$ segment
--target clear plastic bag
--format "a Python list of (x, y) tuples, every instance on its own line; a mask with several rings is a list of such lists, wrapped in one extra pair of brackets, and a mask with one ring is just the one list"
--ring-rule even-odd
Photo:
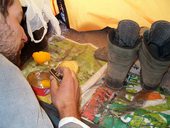
[[(20, 0), (20, 1), (22, 5), (23, 6), (27, 7), (27, 10), (25, 14), (26, 16), (26, 21), (28, 33), (31, 39), (31, 41), (35, 41), (33, 42), (37, 43), (41, 42), (47, 32), (48, 27), (47, 24), (49, 22), (51, 22), (53, 28), (56, 34), (60, 35), (61, 33), (61, 32), (60, 28), (59, 23), (55, 16), (54, 16), (50, 7), (50, 1), (48, 0)], [(40, 28), (44, 28), (44, 30), (42, 36), (39, 40), (36, 40), (33, 35), (33, 32), (40, 29)]]

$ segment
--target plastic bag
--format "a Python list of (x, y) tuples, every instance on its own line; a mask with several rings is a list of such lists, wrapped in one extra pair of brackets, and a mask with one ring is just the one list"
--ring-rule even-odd
[[(56, 34), (60, 35), (61, 33), (60, 26), (59, 28), (59, 23), (55, 16), (54, 16), (51, 8), (50, 7), (50, 1), (48, 0), (20, 0), (20, 1), (22, 5), (23, 6), (27, 7), (26, 14), (25, 12), (26, 17), (26, 21), (28, 33), (31, 39), (31, 41), (34, 41), (35, 43), (39, 43), (44, 37), (47, 32), (47, 27), (48, 29), (47, 23), (50, 21), (54, 30)], [(35, 39), (33, 35), (33, 32), (40, 29), (40, 28), (44, 28), (44, 31), (41, 38), (38, 40)]]

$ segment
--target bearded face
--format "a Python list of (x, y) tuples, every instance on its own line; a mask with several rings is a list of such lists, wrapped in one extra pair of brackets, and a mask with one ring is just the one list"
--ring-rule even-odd
[(20, 23), (22, 19), (22, 14), (23, 14), (21, 6), (18, 0), (14, 0), (14, 2), (8, 9), (8, 14), (6, 18), (3, 17), (1, 13), (0, 16), (0, 53), (7, 57), (10, 61), (17, 65), (20, 65), (20, 58), (21, 50), (24, 46), (24, 44), (27, 40), (27, 36), (26, 36), (24, 31)]
[(16, 42), (17, 35), (18, 34), (14, 32), (6, 22), (1, 22), (0, 25), (0, 53), (1, 53), (5, 56), (12, 62), (17, 65), (20, 63), (18, 59), (19, 59), (18, 54), (19, 51), (18, 51), (20, 47), (20, 43), (18, 42)]

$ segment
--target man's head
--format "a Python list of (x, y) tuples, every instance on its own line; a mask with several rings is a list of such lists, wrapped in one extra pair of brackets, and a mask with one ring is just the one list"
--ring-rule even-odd
[(27, 37), (20, 23), (22, 19), (23, 13), (19, 0), (0, 0), (0, 53), (7, 57), (10, 61), (17, 65), (21, 64), (20, 63), (20, 58), (21, 50), (23, 47), (25, 42), (27, 42)]

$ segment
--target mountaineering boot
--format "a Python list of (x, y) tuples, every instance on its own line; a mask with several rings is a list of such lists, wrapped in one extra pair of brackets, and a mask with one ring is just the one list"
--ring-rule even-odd
[(154, 23), (153, 23), (150, 30), (145, 32), (144, 34), (144, 38), (142, 44), (142, 45), (139, 51), (139, 58), (141, 66), (141, 80), (142, 86), (144, 90), (155, 90), (159, 85), (164, 75), (168, 70), (168, 68), (170, 65), (170, 22), (164, 21), (158, 21)]
[(119, 22), (117, 30), (113, 29), (108, 33), (108, 64), (106, 72), (105, 81), (106, 85), (114, 89), (116, 89), (114, 88), (120, 89), (123, 87), (123, 83), (127, 75), (127, 74), (131, 67), (134, 63), (137, 58), (138, 54), (138, 51), (141, 43), (141, 39), (139, 35), (140, 29), (139, 25), (135, 22), (130, 20), (123, 20)]

